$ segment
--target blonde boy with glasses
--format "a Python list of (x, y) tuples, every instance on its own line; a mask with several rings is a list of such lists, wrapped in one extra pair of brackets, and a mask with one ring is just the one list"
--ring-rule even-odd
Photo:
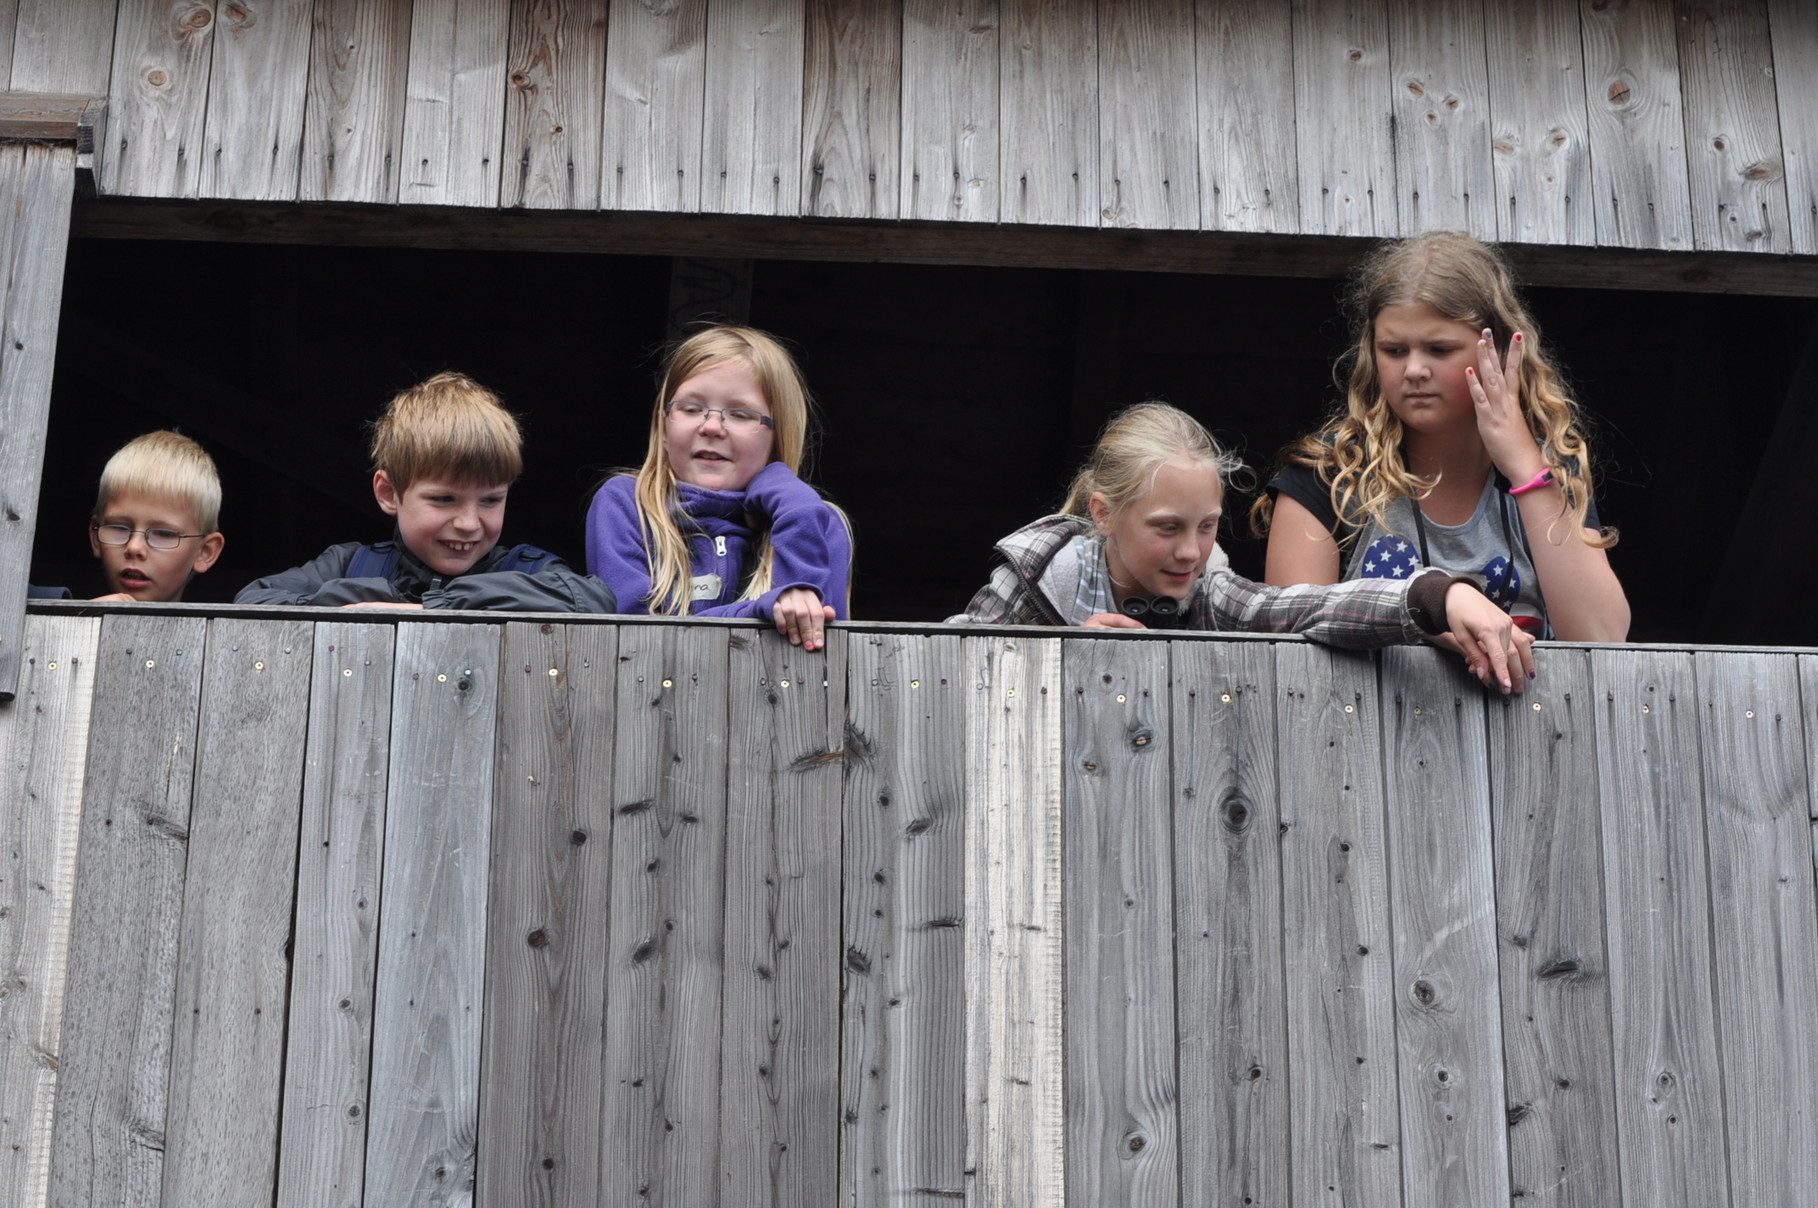
[(102, 473), (96, 506), (89, 525), (91, 549), (102, 564), (109, 592), (96, 598), (102, 601), (153, 603), (179, 601), (192, 575), (212, 568), (222, 552), (225, 537), (217, 529), (222, 490), (214, 461), (194, 440), (167, 429), (139, 436), (111, 456)]

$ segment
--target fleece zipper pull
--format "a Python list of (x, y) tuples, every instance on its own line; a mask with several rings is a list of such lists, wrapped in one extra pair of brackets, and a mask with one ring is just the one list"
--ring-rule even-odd
[(716, 555), (724, 558), (727, 554), (727, 545), (725, 537), (722, 535), (714, 537)]

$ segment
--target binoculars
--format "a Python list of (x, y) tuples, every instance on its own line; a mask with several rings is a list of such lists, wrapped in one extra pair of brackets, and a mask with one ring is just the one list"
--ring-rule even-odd
[(1146, 599), (1134, 596), (1123, 601), (1121, 608), (1123, 614), (1140, 621), (1148, 628), (1178, 628), (1185, 622), (1185, 615), (1181, 600), (1171, 596), (1161, 595)]

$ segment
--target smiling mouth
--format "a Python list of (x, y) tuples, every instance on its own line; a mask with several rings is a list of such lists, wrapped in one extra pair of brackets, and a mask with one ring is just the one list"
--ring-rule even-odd
[(697, 460), (701, 460), (725, 462), (731, 461), (731, 458), (712, 450), (701, 450), (694, 453), (692, 457)]
[(456, 553), (466, 553), (471, 551), (477, 546), (477, 542), (465, 542), (445, 541), (443, 543), (445, 547)]

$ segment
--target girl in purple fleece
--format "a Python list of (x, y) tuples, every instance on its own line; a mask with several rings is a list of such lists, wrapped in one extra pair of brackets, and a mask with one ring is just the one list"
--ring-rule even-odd
[(790, 354), (773, 337), (749, 327), (719, 326), (696, 333), (674, 349), (665, 366), (646, 459), (636, 474), (615, 474), (596, 492), (587, 520), (588, 569), (612, 587), (622, 612), (698, 616), (757, 616), (773, 622), (791, 642), (811, 651), (823, 647), (825, 622), (846, 616), (851, 545), (845, 517), (797, 476), (806, 440), (810, 406), (806, 385)]

